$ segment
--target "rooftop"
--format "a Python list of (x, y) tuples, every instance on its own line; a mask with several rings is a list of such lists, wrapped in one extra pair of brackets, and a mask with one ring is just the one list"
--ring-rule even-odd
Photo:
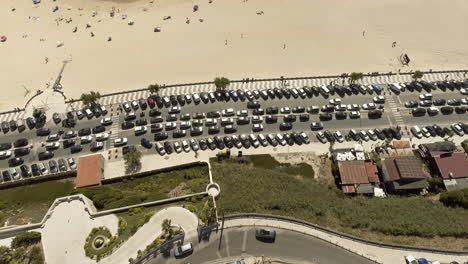
[(420, 159), (414, 156), (398, 156), (400, 157), (389, 158), (384, 160), (384, 164), (386, 168), (388, 179), (390, 181), (397, 181), (403, 179), (426, 179), (429, 175), (423, 171), (423, 165)]
[(341, 182), (343, 185), (350, 184), (354, 184), (371, 183), (378, 182), (377, 169), (375, 165), (368, 161), (344, 161), (338, 163), (338, 166), (341, 178)]
[(86, 186), (100, 185), (103, 171), (103, 163), (104, 159), (101, 154), (95, 154), (97, 155), (92, 155), (80, 157), (78, 161), (77, 176), (76, 181), (75, 188), (88, 187)]
[(464, 152), (457, 152), (453, 153), (447, 152), (431, 152), (431, 155), (433, 158), (439, 171), (440, 176), (444, 179), (463, 178), (468, 178), (468, 160)]

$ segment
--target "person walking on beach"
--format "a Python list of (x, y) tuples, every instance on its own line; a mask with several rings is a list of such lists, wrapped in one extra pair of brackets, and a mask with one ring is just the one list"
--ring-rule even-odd
[(398, 42), (394, 41), (392, 44), (392, 48), (395, 47), (396, 47), (396, 43)]
[(283, 49), (286, 49), (286, 44), (284, 44), (283, 47)]
[(48, 57), (45, 57), (45, 63), (46, 65), (49, 61)]
[(365, 37), (365, 35), (366, 31), (364, 29), (362, 33), (363, 37)]
[(228, 40), (225, 40), (225, 45), (228, 45)]

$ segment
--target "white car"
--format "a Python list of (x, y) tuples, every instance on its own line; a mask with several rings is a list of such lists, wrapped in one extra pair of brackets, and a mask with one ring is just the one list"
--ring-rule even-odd
[(346, 111), (347, 107), (345, 104), (339, 104), (335, 105), (335, 111)]
[(182, 143), (182, 147), (185, 152), (189, 152), (190, 150), (190, 146), (186, 140), (183, 140)]
[(55, 150), (59, 148), (60, 147), (60, 143), (58, 142), (49, 142), (45, 144), (45, 145), (46, 150)]
[(347, 105), (347, 110), (350, 111), (359, 111), (360, 109), (359, 105), (357, 104), (351, 104)]
[(385, 97), (381, 95), (377, 96), (373, 98), (374, 103), (382, 104), (385, 103)]
[(431, 93), (425, 93), (427, 94), (423, 94), (419, 95), (419, 99), (422, 100), (432, 100), (433, 96)]
[(420, 263), (416, 260), (416, 258), (412, 256), (405, 256), (405, 260), (407, 264), (416, 264)]
[(190, 143), (192, 150), (196, 152), (197, 151), (199, 150), (199, 146), (197, 142), (198, 141), (193, 140), (195, 139), (190, 139)]
[(344, 137), (341, 133), (340, 131), (336, 131), (334, 134), (334, 136), (339, 143), (345, 142), (344, 141)]
[(328, 102), (333, 105), (337, 105), (341, 104), (342, 100), (339, 98), (336, 98), (332, 99)]
[(258, 132), (263, 131), (263, 124), (254, 124), (252, 128), (253, 133), (254, 132)]
[(205, 125), (208, 126), (213, 126), (217, 124), (217, 119), (211, 118), (207, 118), (205, 121)]
[(136, 135), (146, 133), (147, 129), (147, 127), (145, 126), (135, 126), (134, 130), (135, 134), (138, 134)]
[(249, 137), (250, 141), (254, 147), (255, 148), (259, 147), (260, 144), (257, 138), (254, 134), (250, 134)]
[(281, 146), (285, 146), (287, 143), (282, 134), (278, 133), (277, 132), (276, 139)]
[(465, 98), (461, 99), (461, 104), (466, 105), (468, 105), (468, 98)]
[(283, 107), (280, 109), (280, 113), (283, 114), (289, 114), (291, 111), (292, 110), (288, 107)]
[(167, 122), (165, 125), (166, 130), (168, 130), (175, 129), (177, 126), (175, 122)]
[(421, 129), (417, 126), (413, 126), (410, 130), (415, 137), (418, 138), (422, 138), (423, 134), (422, 136), (422, 132)]
[(237, 111), (236, 115), (239, 116), (248, 116), (248, 111), (246, 110), (240, 110), (238, 111)]
[(103, 125), (107, 125), (105, 126), (110, 125), (113, 123), (113, 122), (111, 117), (106, 117), (104, 118), (99, 122)]
[(191, 121), (182, 121), (179, 126), (181, 130), (182, 129), (187, 129), (191, 127), (192, 125)]
[(45, 141), (50, 142), (56, 141), (60, 139), (60, 136), (57, 134), (50, 134), (47, 139), (47, 140)]
[(131, 104), (132, 108), (136, 110), (137, 108), (138, 110), (138, 102), (136, 101), (132, 101)]
[(265, 147), (266, 146), (268, 145), (268, 141), (266, 137), (262, 134), (259, 134), (258, 137), (258, 139), (261, 145)]
[(74, 158), (68, 158), (67, 160), (69, 167), (73, 170), (75, 170), (77, 168)]
[(464, 132), (460, 125), (456, 123), (452, 124), (451, 127), (452, 129), (457, 135), (462, 136), (464, 135)]
[(83, 136), (80, 138), (80, 142), (81, 144), (85, 144), (91, 142), (93, 138), (93, 137), (89, 135), (87, 136)]
[(460, 93), (463, 95), (468, 95), (468, 89), (464, 88), (462, 88), (461, 90), (460, 88)]
[(257, 124), (263, 123), (263, 117), (261, 116), (253, 116), (252, 119), (252, 123)]
[(170, 107), (170, 108), (168, 112), (170, 113), (168, 114), (175, 114), (180, 113), (181, 110), (179, 106), (174, 106)]
[(95, 135), (96, 139), (96, 141), (104, 141), (108, 139), (109, 138), (109, 134), (107, 133), (99, 133)]
[(124, 137), (120, 138), (114, 139), (114, 145), (115, 147), (122, 146), (127, 144), (128, 140), (126, 137)]
[(7, 151), (0, 151), (0, 159), (5, 159), (11, 156), (12, 152), (9, 150), (5, 150)]
[(221, 115), (227, 117), (229, 116), (233, 116), (234, 114), (235, 113), (233, 108), (230, 108), (222, 110), (221, 114), (223, 114)]
[(359, 111), (352, 111), (349, 113), (349, 117), (353, 119), (361, 118), (360, 117), (361, 115)]
[(376, 105), (373, 103), (369, 103), (367, 104), (363, 104), (362, 107), (363, 109), (368, 110), (372, 110), (376, 109)]
[(173, 143), (174, 150), (176, 153), (180, 153), (182, 150), (181, 144), (177, 141)]

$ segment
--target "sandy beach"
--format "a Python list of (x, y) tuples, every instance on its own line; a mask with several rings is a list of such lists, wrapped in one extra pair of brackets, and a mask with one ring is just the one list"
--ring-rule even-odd
[[(468, 2), (463, 0), (446, 1), (434, 0), (222, 0), (209, 1), (177, 0), (102, 1), (92, 0), (44, 0), (36, 5), (30, 0), (2, 0), (0, 4), (0, 36), (5, 35), (8, 39), (0, 44), (0, 80), (1, 86), (0, 111), (24, 106), (27, 99), (39, 89), (44, 90), (55, 81), (64, 60), (71, 60), (66, 66), (62, 80), (63, 90), (68, 97), (77, 98), (84, 92), (93, 90), (105, 93), (142, 88), (151, 83), (176, 83), (211, 80), (217, 76), (225, 76), (231, 79), (240, 79), (248, 77), (265, 78), (284, 76), (307, 76), (358, 71), (362, 72), (419, 69), (468, 69), (468, 35), (464, 33), (464, 25), (468, 25)], [(397, 58), (403, 53), (408, 54), (411, 59), (409, 67), (402, 68)], [(199, 11), (192, 11), (195, 4), (199, 6)], [(160, 27), (161, 32), (154, 32), (154, 27)], [(109, 14), (114, 7), (114, 18)], [(62, 47), (57, 47), (58, 42), (64, 43)], [(131, 19), (135, 24), (127, 25)]]

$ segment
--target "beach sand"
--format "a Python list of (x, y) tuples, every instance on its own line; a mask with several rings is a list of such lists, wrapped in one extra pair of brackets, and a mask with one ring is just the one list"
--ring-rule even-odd
[[(0, 34), (8, 37), (7, 41), (0, 44), (0, 80), (1, 86), (0, 111), (24, 106), (27, 99), (39, 89), (43, 90), (54, 82), (65, 60), (72, 59), (65, 68), (62, 80), (63, 90), (69, 98), (78, 98), (83, 92), (94, 91), (106, 93), (147, 87), (151, 83), (165, 84), (212, 80), (215, 76), (225, 76), (231, 79), (253, 78), (269, 78), (283, 76), (308, 76), (358, 71), (365, 72), (382, 71), (444, 69), (468, 69), (468, 35), (464, 33), (464, 25), (468, 25), (468, 2), (461, 0), (448, 1), (440, 0), (241, 0), (215, 0), (210, 4), (208, 0), (198, 1), (186, 0), (122, 1), (118, 2), (89, 0), (44, 0), (35, 6), (31, 0), (1, 0), (0, 5)], [(403, 53), (407, 53), (411, 59), (410, 67), (402, 68), (397, 58)], [(112, 6), (116, 9), (115, 17), (109, 17)], [(199, 11), (193, 12), (193, 4), (199, 4)], [(152, 32), (156, 26), (161, 27), (161, 33)], [(163, 20), (163, 16), (172, 16), (170, 20)], [(52, 12), (54, 6), (60, 7), (58, 11)], [(135, 25), (128, 25), (128, 20), (133, 20)], [(58, 40), (65, 44), (57, 48)], [(25, 97), (25, 87), (31, 91)], [(92, 10), (98, 11), (93, 18)], [(76, 25), (78, 30), (72, 33)], [(73, 20), (66, 24), (68, 18)]]

